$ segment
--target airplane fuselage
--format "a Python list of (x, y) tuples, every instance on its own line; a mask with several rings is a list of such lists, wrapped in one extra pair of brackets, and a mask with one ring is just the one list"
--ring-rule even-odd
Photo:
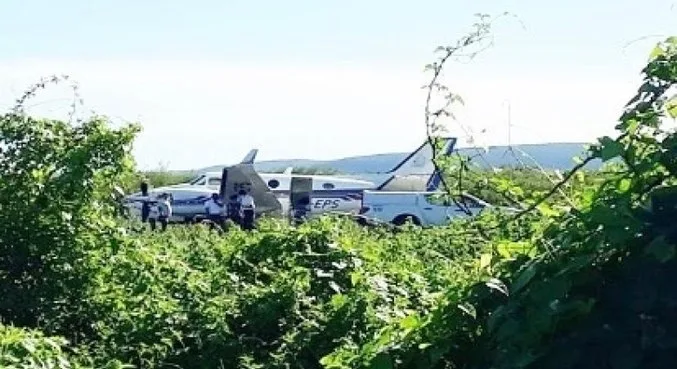
[[(327, 212), (356, 213), (361, 207), (362, 192), (366, 189), (373, 189), (376, 185), (371, 182), (357, 179), (318, 175), (294, 175), (279, 173), (258, 173), (270, 190), (280, 202), (284, 214), (289, 213), (291, 178), (295, 177), (312, 178), (313, 190), (311, 194), (311, 216), (319, 215)], [(181, 221), (191, 219), (204, 213), (204, 202), (210, 198), (213, 193), (218, 193), (221, 185), (221, 172), (207, 172), (184, 184), (175, 185), (151, 189), (151, 196), (164, 192), (172, 194), (173, 221)], [(135, 212), (140, 212), (140, 202), (132, 202), (131, 206)], [(234, 183), (239, 188), (246, 188), (246, 184)]]
[[(269, 189), (278, 199), (285, 213), (289, 211), (289, 200), (292, 177), (312, 178), (311, 211), (313, 215), (331, 211), (336, 212), (357, 212), (361, 206), (362, 192), (366, 189), (372, 189), (376, 186), (372, 182), (356, 179), (322, 175), (295, 175), (280, 173), (258, 173)], [(189, 182), (192, 188), (203, 186), (209, 193), (218, 192), (221, 182), (221, 172), (208, 172)], [(234, 186), (241, 186), (237, 182)]]

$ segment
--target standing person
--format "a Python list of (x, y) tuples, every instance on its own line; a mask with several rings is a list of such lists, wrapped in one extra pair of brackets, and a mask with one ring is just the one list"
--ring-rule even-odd
[(308, 196), (305, 196), (299, 200), (297, 207), (292, 209), (292, 216), (293, 224), (298, 225), (302, 223), (306, 218), (310, 210), (310, 200)]
[(243, 190), (239, 191), (240, 197), (240, 204), (242, 211), (242, 225), (243, 229), (249, 230), (253, 229), (254, 223), (255, 207), (254, 198), (250, 194)]
[(157, 204), (154, 203), (150, 205), (150, 209), (149, 214), (147, 220), (148, 224), (151, 231), (155, 231), (156, 229), (157, 222), (158, 216), (158, 209)]
[(228, 204), (227, 208), (228, 218), (234, 223), (241, 226), (241, 208), (238, 196), (236, 195), (232, 195)]
[(166, 231), (168, 220), (172, 214), (172, 209), (171, 204), (169, 200), (169, 193), (164, 193), (159, 196), (157, 207), (158, 209), (158, 221), (160, 222), (162, 232)]
[(146, 223), (149, 217), (151, 208), (149, 199), (148, 188), (148, 184), (146, 181), (142, 181), (140, 185), (141, 195), (142, 199), (141, 218), (142, 223)]
[(224, 221), (225, 223), (224, 214), (224, 204), (220, 201), (218, 193), (213, 193), (211, 199), (207, 200), (204, 205), (207, 217), (213, 224), (217, 224), (222, 229), (224, 229)]

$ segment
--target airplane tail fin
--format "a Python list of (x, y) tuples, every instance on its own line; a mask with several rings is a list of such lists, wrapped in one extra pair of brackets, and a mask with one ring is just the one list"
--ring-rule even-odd
[[(430, 176), (427, 182), (426, 187), (430, 185), (438, 175), (435, 170), (435, 166), (432, 160), (433, 154), (433, 147), (427, 139), (426, 141), (413, 152), (391, 170), (386, 173), (390, 175), (388, 179), (376, 188), (380, 190), (388, 186), (391, 182), (397, 178), (415, 176)], [(441, 139), (443, 145), (441, 155), (449, 155), (453, 152), (457, 140), (453, 137), (445, 137)]]
[(284, 170), (283, 174), (286, 175), (292, 175), (293, 171), (293, 167), (291, 166), (289, 167), (288, 167)]
[(243, 159), (240, 164), (253, 164), (257, 155), (258, 151), (258, 149), (252, 149)]

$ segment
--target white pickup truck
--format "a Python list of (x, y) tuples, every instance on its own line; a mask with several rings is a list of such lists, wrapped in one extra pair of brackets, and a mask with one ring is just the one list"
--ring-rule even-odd
[(442, 199), (440, 192), (406, 192), (384, 191), (367, 191), (363, 192), (362, 206), (359, 212), (359, 216), (368, 219), (401, 225), (408, 220), (417, 225), (427, 226), (444, 225), (448, 224), (452, 218), (475, 216), (485, 208), (491, 205), (471, 195), (463, 195), (463, 201), (467, 209), (473, 215), (469, 215), (452, 201)]

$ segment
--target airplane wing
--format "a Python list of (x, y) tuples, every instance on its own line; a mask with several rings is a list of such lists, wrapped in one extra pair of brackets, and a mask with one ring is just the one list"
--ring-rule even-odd
[(255, 200), (257, 214), (258, 213), (282, 212), (282, 206), (277, 198), (271, 191), (255, 170), (252, 164), (240, 164), (233, 166), (224, 168), (222, 176), (220, 195), (226, 202), (232, 195), (237, 195), (239, 191), (243, 189), (249, 192)]

